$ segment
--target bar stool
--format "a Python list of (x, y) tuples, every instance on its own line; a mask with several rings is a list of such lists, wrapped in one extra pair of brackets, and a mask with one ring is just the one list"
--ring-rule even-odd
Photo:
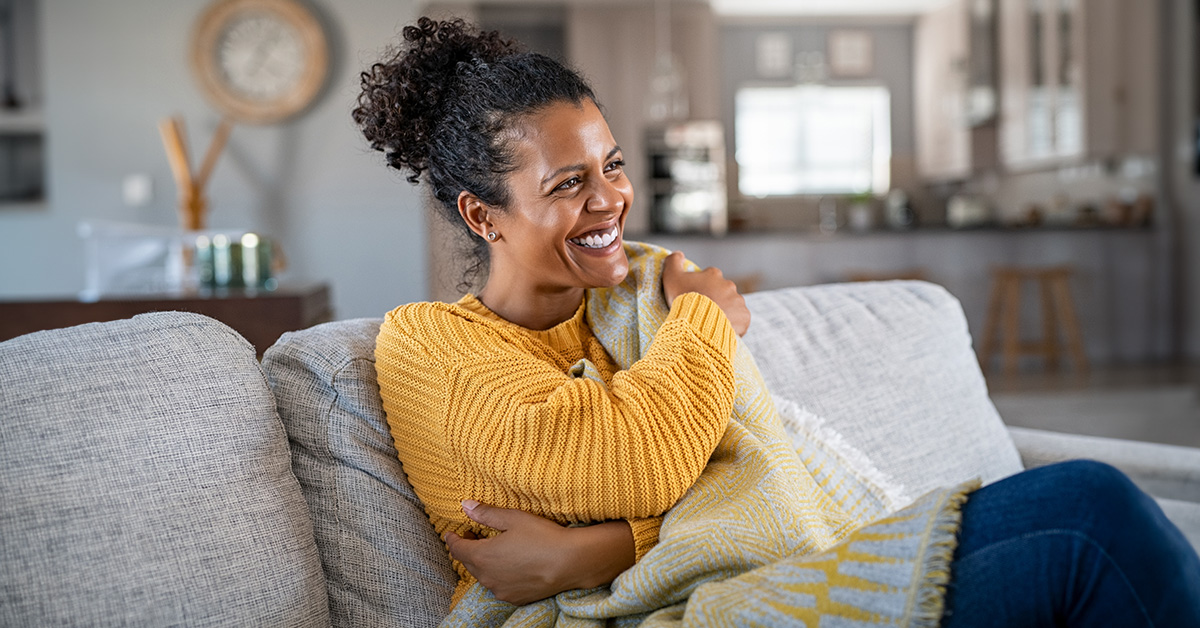
[[(1043, 268), (1000, 267), (992, 269), (993, 281), (981, 358), (982, 364), (986, 369), (998, 345), (1002, 343), (1002, 354), (1005, 373), (1015, 373), (1019, 356), (1030, 354), (1045, 357), (1047, 367), (1058, 368), (1061, 351), (1058, 334), (1061, 330), (1076, 369), (1086, 371), (1088, 366), (1069, 285), (1073, 269), (1070, 265)], [(1042, 318), (1042, 338), (1036, 342), (1021, 342), (1019, 331), (1021, 292), (1022, 282), (1028, 280), (1036, 282), (1039, 288)]]

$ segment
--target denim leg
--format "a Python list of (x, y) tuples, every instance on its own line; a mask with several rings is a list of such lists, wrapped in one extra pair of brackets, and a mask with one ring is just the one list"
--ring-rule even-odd
[(1166, 519), (1160, 508), (1122, 473), (1109, 465), (1088, 461), (1073, 461), (1026, 471), (972, 493), (963, 511), (963, 522), (952, 568), (943, 622), (945, 628), (1033, 627), (1200, 627), (1200, 559), (1178, 529)]

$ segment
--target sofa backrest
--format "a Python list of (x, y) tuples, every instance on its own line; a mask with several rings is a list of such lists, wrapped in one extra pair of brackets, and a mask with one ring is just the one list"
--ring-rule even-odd
[(1021, 459), (989, 396), (959, 301), (942, 287), (918, 280), (823, 285), (750, 294), (746, 300), (754, 318), (745, 339), (774, 395), (791, 401), (823, 419), (825, 424), (868, 458), (912, 499), (936, 488), (978, 477), (988, 484), (1022, 470)]
[(305, 502), (291, 470), (287, 439), (253, 347), (225, 325), (196, 314), (158, 313), (125, 320), (35, 333), (0, 343), (0, 597), (0, 626), (107, 626), (226, 625), (325, 626), (329, 621), (324, 579)]
[(264, 354), (263, 366), (276, 397), (280, 415), (290, 436), (293, 452), (293, 466), (311, 510), (317, 542), (326, 571), (332, 625), (339, 627), (436, 627), (449, 611), (449, 601), (457, 579), (445, 550), (401, 468), (382, 407), (375, 372), (374, 345), (382, 319), (358, 319), (325, 324), (286, 334)]
[[(817, 414), (851, 446), (866, 454), (877, 468), (914, 497), (934, 487), (978, 477), (990, 482), (1020, 470), (1020, 460), (986, 392), (958, 302), (942, 288), (919, 281), (793, 288), (749, 295), (747, 301), (755, 318), (746, 339), (773, 393)], [(332, 621), (335, 626), (436, 626), (447, 611), (455, 579), (444, 549), (402, 471), (381, 406), (374, 370), (374, 340), (383, 319), (359, 319), (326, 324), (287, 334), (265, 354), (263, 365), (277, 398), (280, 414), (291, 437), (295, 470), (310, 505), (329, 584)]]

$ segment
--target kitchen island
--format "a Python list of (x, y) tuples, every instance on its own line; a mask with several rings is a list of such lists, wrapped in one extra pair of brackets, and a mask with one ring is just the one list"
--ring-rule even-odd
[[(646, 241), (682, 251), (699, 265), (720, 267), (726, 276), (737, 279), (756, 278), (761, 289), (845, 281), (857, 275), (888, 277), (920, 271), (927, 280), (944, 286), (961, 301), (974, 339), (981, 341), (986, 318), (992, 267), (1071, 265), (1075, 270), (1071, 286), (1089, 358), (1097, 364), (1152, 361), (1168, 358), (1172, 353), (1169, 261), (1164, 251), (1162, 230), (1150, 228), (1078, 227), (985, 228), (958, 230), (939, 226), (899, 231), (876, 230), (861, 232), (842, 230), (828, 234), (813, 230), (733, 232), (723, 236), (699, 234), (629, 234), (628, 239)], [(1040, 329), (1040, 315), (1032, 286), (1023, 297), (1022, 330), (1030, 338), (1036, 338)]]

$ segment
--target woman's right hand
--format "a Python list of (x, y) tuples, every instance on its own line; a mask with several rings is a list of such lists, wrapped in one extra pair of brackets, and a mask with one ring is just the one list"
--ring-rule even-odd
[(568, 590), (606, 585), (635, 563), (635, 543), (629, 523), (623, 520), (605, 522), (583, 527), (564, 527), (553, 521), (518, 510), (495, 507), (469, 500), (463, 502), (464, 513), (473, 521), (499, 531), (497, 535), (484, 539), (448, 533), (443, 537), (453, 559), (462, 563), (481, 585), (490, 590), (497, 599), (517, 605), (527, 604)]
[(744, 299), (738, 292), (734, 282), (725, 278), (719, 269), (711, 267), (695, 272), (689, 272), (686, 268), (683, 252), (675, 251), (668, 256), (664, 263), (662, 282), (665, 296), (668, 304), (672, 304), (677, 296), (690, 292), (696, 292), (709, 298), (719, 306), (729, 320), (735, 332), (741, 337), (745, 334), (750, 324), (751, 316)]

